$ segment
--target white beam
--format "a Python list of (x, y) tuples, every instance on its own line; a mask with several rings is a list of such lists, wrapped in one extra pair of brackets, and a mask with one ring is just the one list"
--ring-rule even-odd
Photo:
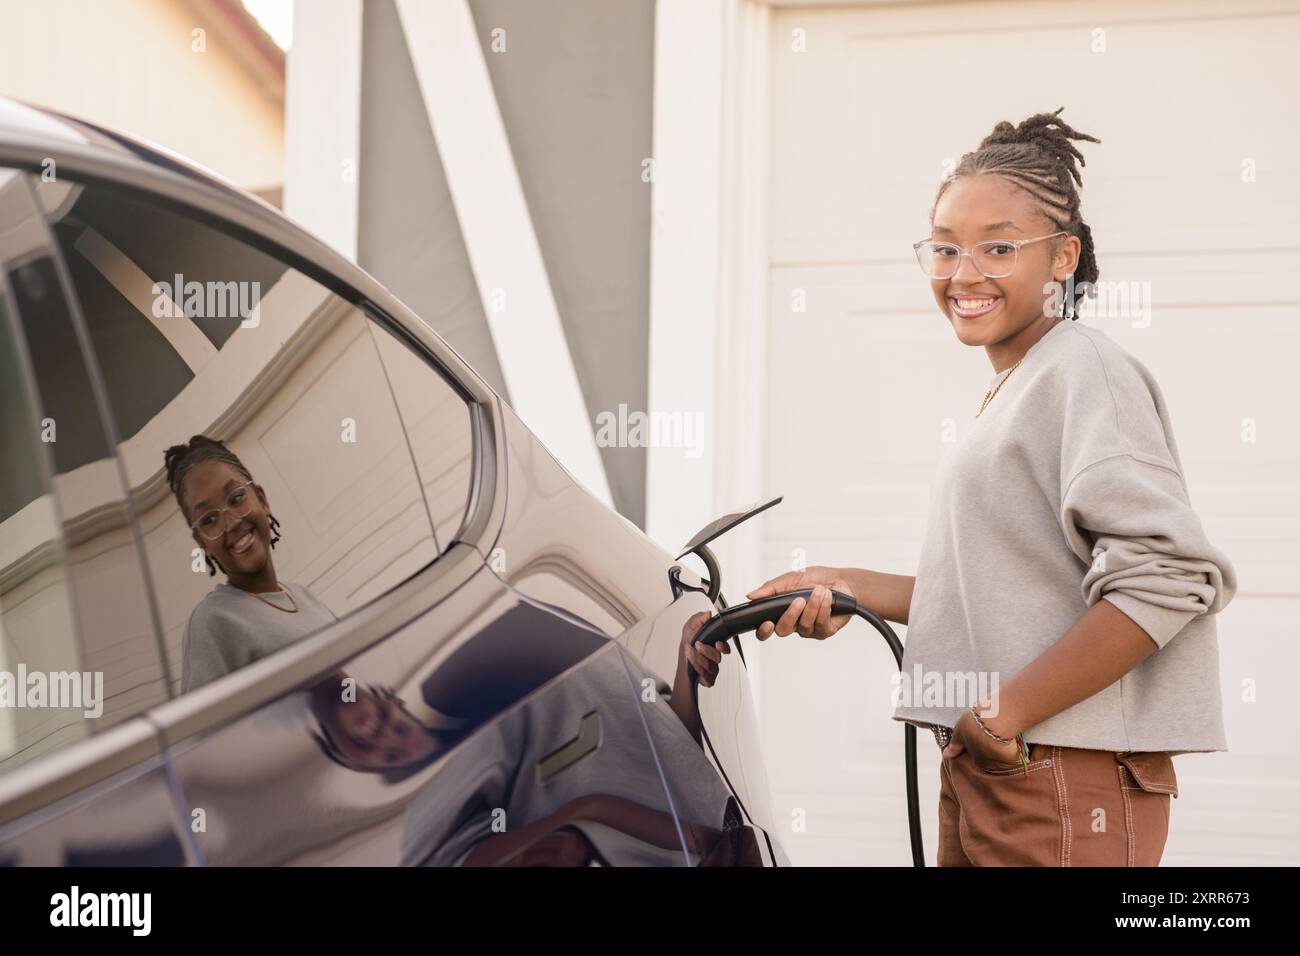
[(565, 335), (467, 0), (397, 0), (397, 8), (499, 361), (516, 412), (578, 481), (606, 504), (613, 504), (608, 483)]
[[(767, 379), (769, 254), (768, 219), (769, 96), (768, 83), (771, 9), (754, 0), (725, 0), (722, 110), (723, 114), (719, 293), (716, 370), (718, 375), (714, 483), (716, 512), (722, 513), (739, 505), (779, 495), (784, 489), (768, 487), (765, 467), (766, 409), (771, 382)], [(763, 569), (762, 526), (767, 516), (760, 516), (723, 537), (714, 551), (726, 572), (723, 580), (730, 600), (740, 602), (748, 589), (760, 583)]]
[(714, 515), (713, 491), (717, 314), (718, 306), (722, 93), (722, 18), (719, 0), (659, 0), (656, 6), (653, 117), (654, 178), (652, 196), (648, 394), (649, 411), (703, 414), (706, 454), (689, 459), (680, 449), (650, 446), (647, 457), (646, 528), (648, 535), (673, 554)]
[[(647, 469), (647, 533), (672, 553), (709, 520), (780, 491), (765, 487), (764, 455), (767, 327), (767, 72), (770, 11), (753, 0), (658, 0), (656, 11), (653, 148), (655, 164), (652, 209), (649, 400), (651, 410), (703, 411), (709, 453), (693, 460), (670, 448), (649, 448)], [(724, 593), (733, 604), (761, 581), (761, 516), (728, 533), (713, 547), (722, 568)], [(752, 688), (758, 698), (763, 655), (753, 655), (749, 664)]]
[(283, 201), (284, 213), (354, 262), (357, 257), (361, 87), (362, 0), (314, 0), (294, 4), (294, 38), (287, 56), (286, 76), (285, 171)]

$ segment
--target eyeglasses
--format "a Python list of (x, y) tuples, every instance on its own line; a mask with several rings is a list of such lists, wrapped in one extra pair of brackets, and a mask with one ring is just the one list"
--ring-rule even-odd
[(195, 530), (206, 539), (211, 541), (219, 539), (225, 531), (224, 514), (228, 511), (237, 517), (247, 517), (252, 510), (254, 495), (246, 489), (254, 482), (249, 481), (232, 490), (227, 499), (226, 507), (205, 511), (191, 526)]
[(913, 244), (919, 264), (927, 276), (933, 279), (948, 279), (954, 276), (959, 268), (962, 256), (970, 256), (975, 267), (984, 277), (992, 279), (1009, 277), (1017, 266), (1019, 249), (1025, 245), (1068, 234), (1062, 230), (1051, 234), (1028, 239), (990, 240), (977, 243), (968, 250), (954, 243), (931, 240), (923, 240)]

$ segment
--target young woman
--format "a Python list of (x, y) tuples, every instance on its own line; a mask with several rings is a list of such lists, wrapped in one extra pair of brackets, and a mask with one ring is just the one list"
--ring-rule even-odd
[(995, 373), (938, 472), (916, 577), (852, 568), (817, 567), (776, 577), (749, 594), (750, 599), (810, 587), (815, 593), (758, 633), (826, 638), (849, 620), (830, 616), (830, 591), (840, 590), (908, 629), (896, 718), (933, 730), (941, 747), (939, 865), (1157, 865), (1162, 856), (1176, 783), (1171, 757), (1178, 753), (1225, 750), (1215, 617), (1236, 592), (1236, 575), (1226, 555), (1209, 543), (1189, 500), (1167, 405), (1149, 370), (1101, 331), (1076, 322), (1074, 289), (1098, 279), (1091, 232), (1081, 217), (1078, 140), (1100, 142), (1065, 125), (1058, 112), (998, 125), (941, 186), (931, 214), (931, 237), (915, 246), (939, 308), (962, 345), (983, 347)]
[(237, 457), (222, 442), (197, 434), (185, 445), (174, 445), (164, 452), (168, 481), (196, 543), (204, 550), (210, 575), (223, 572), (226, 577), (192, 612), (184, 634), (182, 691), (189, 691), (267, 655), (323, 627), (337, 618), (303, 585), (278, 580), (271, 552), (280, 537), (266, 494)]

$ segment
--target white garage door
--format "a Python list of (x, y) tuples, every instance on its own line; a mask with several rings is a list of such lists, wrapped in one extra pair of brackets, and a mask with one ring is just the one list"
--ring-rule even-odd
[[(928, 213), (944, 163), (975, 147), (994, 124), (1065, 106), (1064, 119), (1103, 142), (1084, 145), (1084, 213), (1097, 243), (1101, 277), (1149, 287), (1151, 317), (1089, 319), (1152, 368), (1170, 404), (1192, 497), (1210, 536), (1237, 564), (1241, 591), (1219, 621), (1229, 753), (1177, 757), (1182, 796), (1174, 802), (1165, 865), (1300, 863), (1300, 761), (1291, 705), (1300, 668), (1300, 304), (1296, 283), (1300, 232), (1300, 14), (1294, 3), (1125, 2), (1104, 4), (972, 3), (780, 8), (773, 17), (771, 66), (771, 240), (769, 381), (767, 488), (787, 498), (765, 521), (764, 571), (777, 574), (804, 556), (809, 564), (855, 565), (914, 574), (933, 472), (946, 451), (945, 422), (968, 427), (992, 370), (982, 350), (962, 347), (935, 306), (909, 246), (928, 233)], [(777, 814), (797, 821), (787, 841), (796, 863), (908, 864), (900, 726), (890, 720), (890, 655), (874, 632), (857, 623), (826, 644), (791, 640), (767, 648), (761, 696)], [(931, 735), (921, 734), (921, 787), (930, 862), (935, 850), (938, 754)]]

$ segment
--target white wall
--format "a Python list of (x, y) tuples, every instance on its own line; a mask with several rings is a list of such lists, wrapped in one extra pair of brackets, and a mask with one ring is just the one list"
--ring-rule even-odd
[[(0, 10), (0, 95), (59, 110), (164, 146), (219, 173), (242, 188), (256, 189), (279, 185), (283, 178), (283, 122), (281, 104), (242, 66), (225, 39), (186, 3), (169, 0), (113, 0), (109, 3), (80, 0), (6, 0)], [(205, 52), (194, 52), (192, 30), (206, 28)]]

